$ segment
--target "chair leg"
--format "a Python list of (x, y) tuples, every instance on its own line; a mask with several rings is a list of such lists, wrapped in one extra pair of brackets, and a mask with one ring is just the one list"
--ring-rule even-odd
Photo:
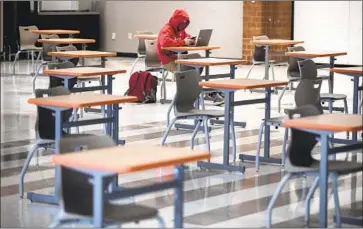
[(134, 61), (130, 70), (130, 76), (131, 76), (133, 72), (137, 62), (139, 61), (140, 57), (137, 57)]
[(195, 149), (194, 148), (194, 141), (195, 137), (198, 132), (202, 122), (201, 120), (198, 120), (198, 122), (195, 129), (194, 129), (191, 140), (191, 150)]
[(283, 96), (285, 92), (288, 87), (288, 85), (286, 85), (283, 89), (281, 93), (278, 98), (278, 110), (279, 114), (281, 110), (281, 101)]
[(252, 70), (255, 66), (255, 64), (252, 64), (252, 65), (249, 70), (247, 74), (246, 79), (248, 79), (250, 74)]
[(291, 178), (292, 174), (290, 173), (286, 174), (284, 176), (281, 180), (276, 190), (269, 203), (268, 207), (266, 211), (266, 227), (269, 228), (271, 227), (271, 222), (273, 206), (278, 196), (281, 192), (284, 187), (284, 186), (289, 179)]
[(199, 97), (202, 110), (205, 110), (204, 96), (204, 92), (201, 92), (200, 96)]
[(284, 135), (283, 143), (282, 148), (283, 146), (282, 153), (282, 167), (284, 167), (285, 163), (286, 155), (287, 157), (286, 152), (287, 149), (286, 148), (288, 140), (289, 128), (285, 128)]
[(336, 219), (335, 226), (336, 228), (340, 228), (341, 226), (341, 215), (339, 198), (338, 189), (338, 178), (337, 174), (332, 174), (332, 187), (334, 202), (334, 210)]
[(49, 224), (48, 227), (49, 228), (54, 228), (58, 227), (62, 225), (62, 222), (59, 220), (55, 220)]
[(20, 198), (22, 198), (24, 193), (24, 178), (28, 168), (31, 160), (35, 152), (38, 150), (39, 146), (39, 145), (36, 144), (28, 154), (23, 166), (22, 170), (20, 174), (19, 188), (19, 192)]
[(162, 138), (161, 145), (164, 145), (168, 135), (170, 131), (172, 126), (173, 126), (177, 119), (177, 117), (175, 117), (167, 128)]
[(208, 152), (210, 152), (210, 143), (208, 127), (208, 117), (204, 117), (203, 120), (205, 138)]
[(314, 193), (318, 186), (319, 182), (319, 176), (317, 176), (313, 182), (311, 188), (310, 188), (305, 200), (305, 223), (307, 227), (309, 225), (310, 217), (310, 205), (311, 199)]
[(175, 102), (175, 95), (168, 109), (167, 114), (167, 126), (169, 126), (170, 120), (170, 114), (172, 109)]
[(257, 145), (256, 158), (256, 163), (255, 161), (256, 165), (255, 165), (256, 167), (256, 171), (259, 171), (259, 159), (261, 147), (262, 136), (264, 131), (265, 124), (265, 120), (260, 126), (259, 130), (258, 139)]
[(234, 122), (232, 119), (230, 123), (231, 129), (231, 134), (232, 142), (233, 158), (233, 162), (237, 161), (236, 160), (237, 147), (236, 144), (236, 136)]
[(15, 56), (14, 58), (13, 67), (12, 65), (13, 71), (13, 75), (15, 75), (15, 66), (17, 61), (19, 57), (19, 55), (21, 52), (22, 51), (18, 51)]
[(156, 219), (158, 223), (158, 227), (161, 228), (166, 228), (165, 222), (162, 217), (158, 215), (156, 218)]
[[(343, 100), (344, 104), (344, 113), (348, 114), (348, 108), (347, 99), (345, 99)], [(349, 132), (346, 132), (346, 137), (348, 140), (350, 136)]]

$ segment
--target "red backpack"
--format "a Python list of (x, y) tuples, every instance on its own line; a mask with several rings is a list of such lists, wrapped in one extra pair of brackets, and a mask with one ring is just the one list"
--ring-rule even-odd
[(152, 75), (150, 72), (146, 71), (140, 71), (132, 74), (129, 80), (129, 88), (126, 92), (125, 95), (131, 96), (135, 96), (138, 98), (138, 102), (143, 103), (155, 103), (157, 99), (156, 98), (158, 79), (157, 77)]

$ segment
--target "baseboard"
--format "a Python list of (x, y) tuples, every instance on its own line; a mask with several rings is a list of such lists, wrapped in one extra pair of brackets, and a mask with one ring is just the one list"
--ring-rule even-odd
[(121, 57), (132, 58), (137, 58), (137, 53), (133, 53), (119, 52), (115, 52), (117, 53), (117, 57)]

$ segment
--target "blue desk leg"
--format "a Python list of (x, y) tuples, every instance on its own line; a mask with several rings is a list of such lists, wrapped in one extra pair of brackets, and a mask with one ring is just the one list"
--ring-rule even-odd
[(94, 227), (98, 228), (102, 228), (103, 226), (103, 219), (104, 211), (103, 213), (104, 207), (104, 192), (103, 188), (104, 184), (103, 185), (104, 180), (102, 176), (100, 175), (94, 175), (93, 188), (93, 221)]
[[(265, 123), (264, 138), (264, 155), (263, 157), (259, 157), (260, 162), (270, 163), (275, 164), (281, 164), (282, 162), (281, 158), (274, 158), (270, 157), (270, 126)], [(265, 120), (269, 120), (270, 119), (271, 109), (271, 97), (272, 89), (270, 88), (266, 88), (265, 91)], [(240, 154), (239, 157), (242, 161), (256, 161), (256, 157), (251, 155)]]
[[(59, 204), (59, 196), (57, 192), (58, 188), (60, 184), (60, 167), (56, 165), (55, 174), (55, 191), (54, 195), (48, 195), (35, 193), (31, 192), (27, 193), (27, 197), (29, 201), (33, 202), (42, 203), (52, 204), (55, 205)], [(55, 109), (55, 153), (59, 155), (60, 149), (59, 142), (62, 136), (62, 109)]]
[[(358, 99), (359, 101), (358, 95), (359, 79), (360, 78), (355, 76), (353, 79), (353, 114), (358, 114)], [(357, 132), (353, 132), (352, 135), (352, 140), (357, 141)]]
[(329, 134), (327, 133), (321, 133), (320, 137), (321, 147), (320, 173), (319, 175), (320, 177), (319, 181), (320, 189), (320, 196), (319, 217), (319, 227), (322, 228), (326, 228), (327, 226), (327, 194), (328, 172), (327, 166), (328, 156), (328, 138)]
[(183, 228), (184, 206), (183, 186), (184, 176), (184, 167), (185, 166), (181, 165), (176, 167), (174, 172), (176, 183), (174, 201), (174, 227), (177, 228)]
[[(266, 159), (270, 157), (270, 126), (265, 123), (264, 140), (264, 158), (266, 158)], [(270, 120), (271, 106), (271, 88), (266, 88), (265, 95), (266, 95), (265, 114), (265, 120)]]
[(231, 119), (233, 120), (231, 109), (231, 103), (233, 103), (233, 97), (234, 99), (233, 91), (225, 91), (225, 100), (224, 121), (224, 135), (223, 156), (223, 162), (222, 164), (218, 163), (214, 163), (201, 161), (198, 161), (197, 166), (211, 169), (224, 170), (231, 172), (239, 172), (244, 173), (246, 167), (242, 166), (230, 165), (229, 162), (230, 137), (230, 125)]

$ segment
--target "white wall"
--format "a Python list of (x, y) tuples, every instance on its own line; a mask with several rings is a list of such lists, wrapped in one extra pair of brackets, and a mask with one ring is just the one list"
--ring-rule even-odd
[[(353, 64), (362, 65), (362, 1), (295, 1), (294, 28), (294, 39), (306, 41), (303, 45), (307, 50), (318, 50), (341, 51), (349, 52), (347, 56), (337, 57), (336, 64)], [(325, 63), (329, 62), (328, 58), (320, 58), (315, 60), (316, 62)]]
[[(242, 5), (243, 1), (106, 1), (101, 8), (102, 46), (103, 50), (109, 50), (123, 52), (135, 53), (137, 46), (137, 39), (128, 40), (128, 32), (133, 34), (137, 31), (148, 30), (158, 33), (161, 28), (169, 19), (176, 8), (184, 8), (188, 12), (191, 19), (191, 23), (187, 30), (189, 33), (197, 35), (200, 29), (214, 29), (210, 43), (212, 45), (218, 45), (223, 48), (218, 51), (213, 51), (213, 56), (223, 57), (242, 58), (242, 17), (243, 10)], [(116, 40), (111, 39), (112, 33), (116, 33)]]

